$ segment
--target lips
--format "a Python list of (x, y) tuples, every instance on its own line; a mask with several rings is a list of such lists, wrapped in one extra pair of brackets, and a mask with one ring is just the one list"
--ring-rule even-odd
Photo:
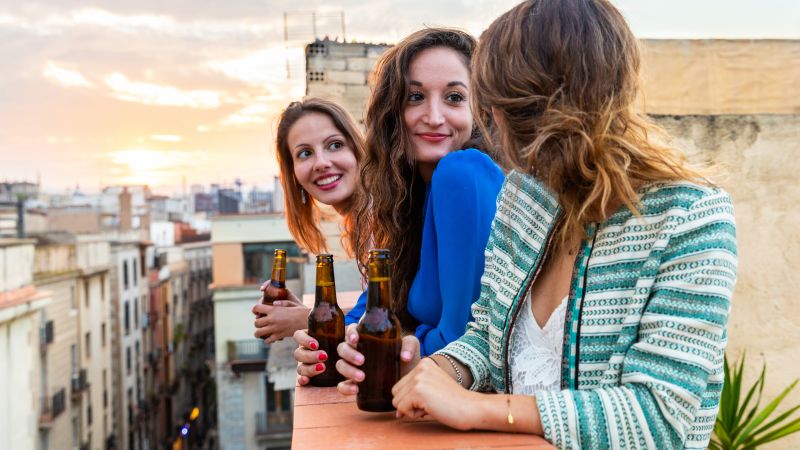
[(318, 187), (323, 190), (329, 190), (335, 188), (339, 183), (342, 178), (342, 174), (332, 174), (319, 177), (313, 183)]
[(450, 137), (450, 134), (434, 133), (417, 133), (417, 136), (423, 140), (433, 143), (438, 143)]

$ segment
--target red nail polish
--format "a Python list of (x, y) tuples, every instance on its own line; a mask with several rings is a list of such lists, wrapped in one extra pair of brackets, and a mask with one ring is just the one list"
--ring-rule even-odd
[(325, 361), (329, 358), (328, 357), (326, 353), (320, 353), (318, 357), (319, 360), (321, 361)]
[(324, 369), (324, 364), (318, 363), (315, 368), (317, 372), (322, 372)]
[(318, 346), (316, 342), (311, 342), (309, 345), (309, 347), (313, 350), (317, 350)]

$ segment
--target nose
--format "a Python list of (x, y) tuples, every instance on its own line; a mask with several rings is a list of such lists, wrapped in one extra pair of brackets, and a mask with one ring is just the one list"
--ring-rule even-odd
[(443, 108), (439, 101), (435, 100), (431, 100), (427, 105), (427, 111), (425, 117), (423, 118), (426, 124), (432, 127), (437, 127), (443, 124), (444, 122)]
[(314, 163), (314, 170), (318, 171), (322, 171), (326, 170), (332, 166), (332, 163), (330, 157), (324, 149), (315, 153), (316, 157)]

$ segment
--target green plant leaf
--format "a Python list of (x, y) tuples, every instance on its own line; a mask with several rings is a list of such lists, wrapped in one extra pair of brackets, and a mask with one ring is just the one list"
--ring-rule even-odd
[[(744, 413), (749, 404), (753, 394), (754, 394), (760, 383), (763, 389), (766, 368), (766, 364), (763, 364), (761, 373), (756, 383), (754, 383), (745, 398), (744, 402), (742, 402), (741, 406), (737, 412), (737, 417), (741, 417)], [(759, 388), (759, 393), (761, 390)], [(760, 401), (760, 395), (759, 398)]]
[(786, 419), (796, 410), (800, 409), (800, 405), (797, 405), (782, 414), (774, 420), (756, 430), (751, 435), (755, 437), (766, 431), (770, 430), (770, 429)]
[(759, 413), (748, 424), (736, 437), (733, 443), (734, 447), (740, 445), (749, 438), (752, 431), (768, 418), (771, 413), (776, 409), (790, 391), (795, 387), (799, 380), (796, 380), (777, 397), (771, 402)]
[[(752, 389), (758, 388), (758, 394), (755, 405), (745, 417), (737, 416), (737, 426), (731, 433), (734, 437), (738, 437), (739, 433), (747, 426), (750, 424), (757, 412), (762, 398), (763, 389), (765, 382), (766, 363), (762, 367), (762, 371), (759, 377), (753, 386)], [(741, 411), (745, 411), (743, 407)]]
[(754, 441), (749, 445), (756, 447), (800, 431), (800, 418), (798, 418), (780, 428)]

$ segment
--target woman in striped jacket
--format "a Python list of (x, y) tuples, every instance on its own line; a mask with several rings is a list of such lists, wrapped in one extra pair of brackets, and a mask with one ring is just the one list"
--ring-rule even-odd
[(457, 429), (488, 429), (540, 434), (559, 448), (706, 448), (713, 429), (723, 381), (722, 368), (728, 318), (737, 265), (735, 227), (730, 197), (687, 165), (679, 152), (653, 139), (658, 129), (632, 107), (638, 92), (639, 49), (621, 14), (607, 0), (527, 0), (497, 19), (481, 37), (473, 62), (473, 109), (484, 125), (491, 121), (492, 137), (514, 168), (498, 196), (498, 207), (486, 251), (486, 264), (481, 290), (465, 334), (430, 358), (423, 359), (393, 388), (398, 416), (416, 417), (426, 414)]

